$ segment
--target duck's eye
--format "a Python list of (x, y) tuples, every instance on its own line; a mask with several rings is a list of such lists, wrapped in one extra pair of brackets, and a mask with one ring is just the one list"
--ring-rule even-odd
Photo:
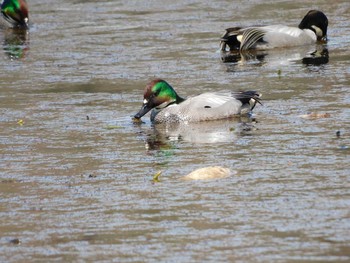
[(153, 94), (155, 97), (159, 95), (161, 91), (161, 89), (155, 89), (154, 91), (153, 89)]

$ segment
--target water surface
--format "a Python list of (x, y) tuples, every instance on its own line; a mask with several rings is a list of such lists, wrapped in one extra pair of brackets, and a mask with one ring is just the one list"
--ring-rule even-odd
[[(157, 1), (32, 1), (30, 6), (32, 25), (28, 34), (15, 34), (5, 31), (0, 32), (2, 47), (0, 54), (0, 233), (0, 261), (5, 262), (53, 261), (64, 262), (152, 262), (156, 261), (167, 262), (294, 262), (321, 261), (346, 262), (350, 261), (350, 192), (349, 188), (350, 116), (349, 82), (350, 6), (347, 1), (314, 1), (311, 6), (303, 1), (286, 2), (282, 1)], [(241, 90), (255, 89), (263, 94), (263, 106), (257, 106), (252, 117), (188, 126), (152, 126), (147, 116), (137, 125), (130, 119), (141, 107), (143, 90), (148, 81), (155, 77), (165, 78), (183, 96), (224, 89)], [(309, 9), (321, 9), (329, 18), (328, 45), (275, 50), (247, 57), (222, 58), (219, 52), (219, 39), (225, 28), (237, 25), (266, 24), (280, 24), (297, 25)], [(181, 181), (181, 177), (198, 168), (219, 165), (230, 168), (235, 174), (225, 179), (204, 181)], [(152, 176), (161, 170), (160, 182), (152, 182)]]

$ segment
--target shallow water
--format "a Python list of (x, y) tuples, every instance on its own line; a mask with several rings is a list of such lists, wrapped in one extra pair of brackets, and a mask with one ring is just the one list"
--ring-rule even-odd
[[(301, 1), (212, 1), (208, 4), (201, 1), (45, 1), (31, 0), (30, 5), (32, 26), (28, 35), (15, 35), (5, 31), (0, 32), (1, 51), (0, 90), (0, 262), (54, 261), (63, 262), (103, 261), (126, 262), (209, 262), (213, 261), (262, 262), (324, 261), (345, 262), (350, 261), (350, 192), (349, 188), (350, 106), (349, 92), (350, 82), (350, 4), (346, 1), (314, 1), (311, 7)], [(141, 108), (143, 87), (154, 77), (165, 78), (183, 96), (221, 89), (245, 90), (255, 89), (263, 94), (263, 106), (257, 106), (252, 117), (187, 126), (152, 126), (148, 118), (136, 125), (130, 118)], [(275, 50), (248, 57), (220, 57), (219, 38), (225, 28), (236, 25), (265, 24), (281, 24), (297, 25), (304, 14), (312, 8), (323, 10), (329, 18), (328, 45)], [(227, 178), (205, 181), (182, 181), (180, 177), (198, 168), (219, 165), (230, 168), (235, 174)], [(160, 182), (152, 182), (152, 176), (161, 170)]]

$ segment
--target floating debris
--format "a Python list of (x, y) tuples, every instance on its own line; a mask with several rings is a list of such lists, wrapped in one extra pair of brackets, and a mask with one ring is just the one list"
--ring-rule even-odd
[(153, 175), (153, 177), (152, 181), (155, 182), (160, 182), (159, 176), (162, 174), (162, 171), (161, 171), (157, 172), (157, 173)]
[(137, 118), (133, 117), (132, 120), (134, 123), (142, 123), (142, 122), (141, 118)]
[(21, 119), (17, 121), (17, 125), (18, 123), (21, 127), (24, 123), (23, 119)]
[(342, 133), (338, 130), (336, 133), (336, 137), (339, 138), (340, 138), (341, 134)]
[(298, 116), (305, 119), (314, 119), (325, 118), (329, 118), (331, 115), (328, 113), (323, 113), (311, 112), (311, 113), (303, 115)]
[(280, 78), (282, 74), (282, 70), (280, 69), (278, 69), (277, 74)]
[(233, 174), (230, 169), (219, 166), (210, 166), (208, 167), (200, 168), (181, 178), (184, 180), (201, 180), (218, 179), (225, 178)]
[(122, 127), (121, 126), (113, 125), (109, 125), (104, 128), (108, 130), (117, 129), (121, 129)]
[(8, 242), (15, 245), (19, 245), (21, 243), (20, 239), (16, 238), (12, 239)]

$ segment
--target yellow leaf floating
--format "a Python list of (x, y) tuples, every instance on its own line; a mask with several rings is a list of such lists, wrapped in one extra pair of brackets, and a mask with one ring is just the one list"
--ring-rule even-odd
[(162, 171), (160, 171), (156, 173), (153, 177), (153, 182), (160, 182), (159, 177), (162, 173)]
[(17, 121), (17, 125), (18, 123), (21, 127), (24, 123), (25, 122), (21, 119)]

